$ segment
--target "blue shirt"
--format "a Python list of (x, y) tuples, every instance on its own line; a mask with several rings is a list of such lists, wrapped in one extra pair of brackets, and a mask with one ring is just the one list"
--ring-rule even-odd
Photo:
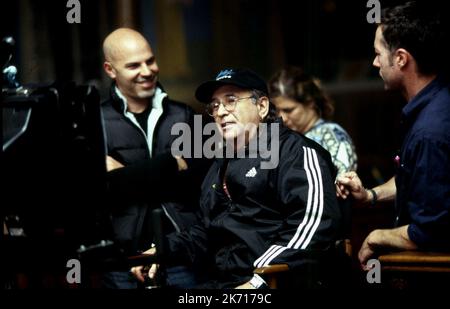
[(402, 109), (402, 124), (404, 135), (403, 144), (400, 153), (400, 163), (396, 178), (397, 197), (396, 204), (397, 215), (396, 222), (397, 226), (409, 224), (408, 233), (411, 240), (422, 249), (441, 249), (450, 248), (450, 219), (449, 215), (450, 203), (450, 83), (438, 77), (423, 89)]

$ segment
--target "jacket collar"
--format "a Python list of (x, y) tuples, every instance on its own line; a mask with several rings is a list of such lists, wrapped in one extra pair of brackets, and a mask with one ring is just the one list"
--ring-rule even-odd
[[(115, 82), (113, 81), (110, 88), (110, 95), (112, 99), (112, 106), (118, 111), (122, 114), (126, 114), (126, 100), (122, 95), (118, 89)], [(162, 85), (158, 82), (156, 88), (155, 95), (150, 98), (149, 99), (152, 106), (156, 108), (161, 108), (162, 110), (164, 103), (163, 105), (164, 98), (168, 96), (167, 95)], [(154, 101), (157, 101), (157, 106), (154, 106), (156, 102)], [(156, 98), (158, 100), (153, 100)], [(157, 98), (159, 97), (160, 99)]]
[(426, 86), (414, 97), (406, 104), (402, 110), (402, 119), (404, 123), (408, 126), (414, 122), (418, 115), (429, 103), (438, 92), (444, 87), (448, 87), (448, 81), (446, 81), (444, 77), (438, 76)]

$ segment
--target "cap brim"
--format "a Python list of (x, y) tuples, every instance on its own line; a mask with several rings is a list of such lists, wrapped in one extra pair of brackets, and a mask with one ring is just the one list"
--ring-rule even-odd
[(243, 89), (247, 89), (248, 87), (237, 82), (225, 79), (223, 80), (213, 80), (205, 82), (198, 87), (195, 93), (195, 98), (196, 96), (197, 100), (203, 103), (209, 103), (211, 100), (213, 93), (220, 87), (224, 85), (232, 85), (243, 88)]

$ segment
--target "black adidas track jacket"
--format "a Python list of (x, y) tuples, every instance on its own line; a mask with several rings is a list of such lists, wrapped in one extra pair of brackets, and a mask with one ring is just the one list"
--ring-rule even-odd
[[(201, 266), (207, 270), (208, 277), (217, 281), (233, 283), (241, 283), (251, 277), (254, 268), (277, 263), (286, 263), (293, 267), (301, 265), (304, 257), (304, 250), (325, 250), (331, 246), (339, 239), (342, 228), (342, 220), (335, 194), (333, 168), (329, 154), (321, 146), (309, 139), (286, 128), (278, 121), (280, 126), (279, 135), (279, 165), (273, 169), (260, 169), (261, 157), (251, 158), (217, 159), (211, 167), (202, 185), (202, 193), (200, 202), (203, 224), (192, 226), (187, 232), (169, 235), (169, 245), (172, 258), (178, 263), (183, 260), (195, 263), (201, 262)], [(223, 179), (225, 179), (228, 195), (223, 188)], [(210, 258), (205, 261), (201, 256)]]

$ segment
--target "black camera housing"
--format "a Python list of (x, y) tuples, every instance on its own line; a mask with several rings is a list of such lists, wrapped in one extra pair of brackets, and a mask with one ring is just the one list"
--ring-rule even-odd
[(65, 268), (65, 261), (76, 256), (77, 249), (94, 245), (104, 240), (111, 239), (112, 235), (106, 202), (106, 166), (105, 162), (106, 150), (98, 91), (92, 86), (78, 86), (73, 83), (57, 83), (50, 85), (27, 86), (14, 89), (2, 88), (2, 140), (3, 148), (1, 162), (2, 187), (1, 216), (3, 220), (3, 231), (1, 239), (2, 263), (12, 269), (27, 267), (30, 258), (41, 264), (32, 267), (43, 268), (44, 264), (56, 264)]

